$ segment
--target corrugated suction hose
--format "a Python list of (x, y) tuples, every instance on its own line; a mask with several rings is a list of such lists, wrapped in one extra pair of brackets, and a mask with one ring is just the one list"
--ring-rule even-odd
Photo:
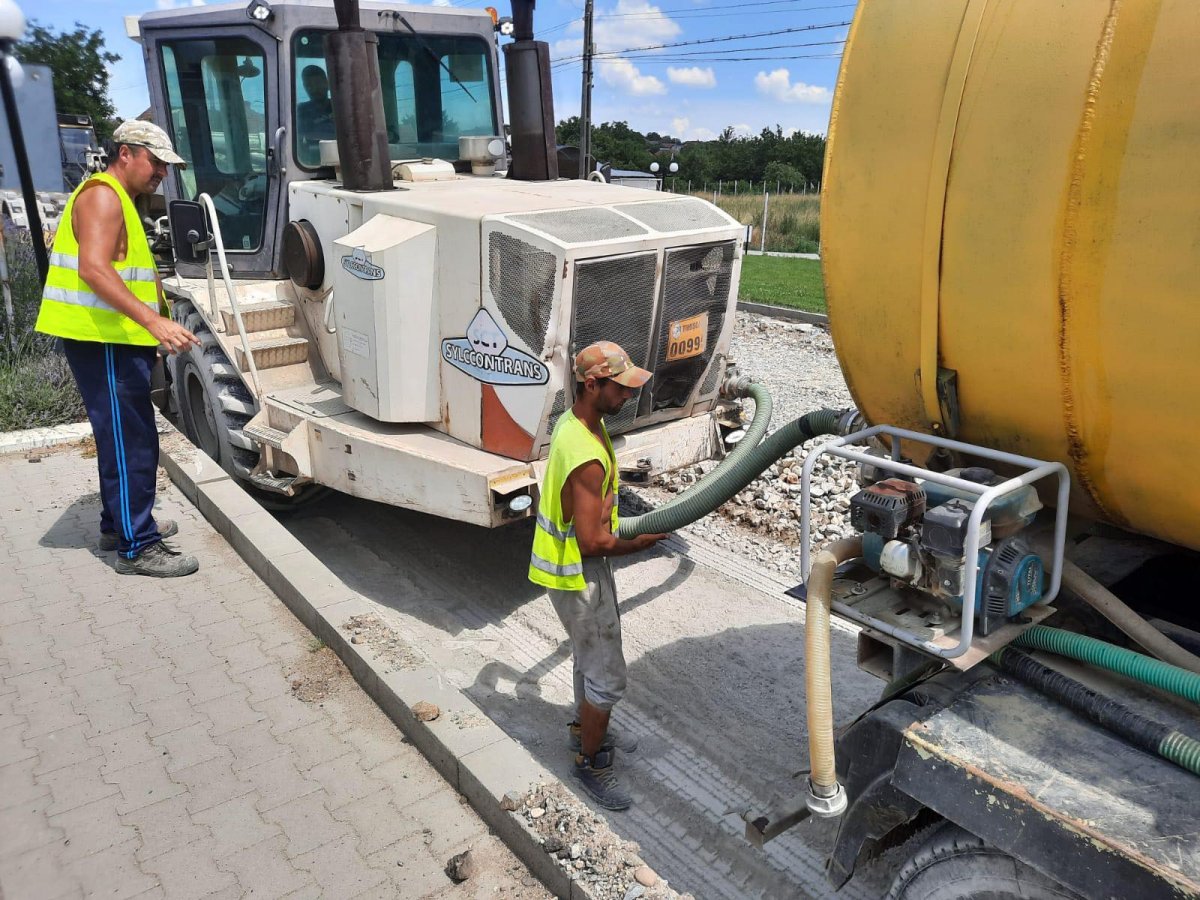
[(765, 386), (745, 379), (728, 390), (727, 396), (755, 399), (755, 414), (744, 438), (717, 468), (690, 489), (663, 506), (645, 514), (619, 520), (618, 537), (628, 540), (642, 534), (671, 532), (698, 520), (726, 502), (793, 448), (818, 435), (837, 433), (839, 424), (852, 410), (821, 409), (807, 414), (787, 423), (764, 440), (762, 436), (768, 426), (773, 404)]
[(862, 538), (857, 536), (834, 542), (817, 553), (808, 577), (805, 611), (805, 660), (806, 700), (810, 764), (809, 791), (806, 802), (811, 812), (822, 817), (839, 816), (846, 808), (845, 792), (838, 782), (835, 761), (831, 681), (830, 614), (834, 574), (840, 563), (862, 556)]

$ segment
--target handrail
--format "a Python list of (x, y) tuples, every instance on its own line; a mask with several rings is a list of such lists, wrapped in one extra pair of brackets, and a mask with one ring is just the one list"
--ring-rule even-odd
[[(213, 231), (213, 237), (221, 270), (222, 279), (224, 283), (238, 330), (239, 337), (254, 386), (256, 398), (261, 396), (261, 387), (256, 363), (250, 346), (239, 306), (233, 286), (225, 253), (225, 249), (215, 208), (211, 197), (206, 193), (201, 193), (198, 198), (206, 206)], [(215, 304), (215, 290), (209, 293)], [(209, 261), (211, 273), (211, 255)]]

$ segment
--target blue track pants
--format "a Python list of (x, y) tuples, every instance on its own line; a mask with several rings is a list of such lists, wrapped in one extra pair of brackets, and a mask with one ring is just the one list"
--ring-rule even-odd
[(83, 399), (95, 438), (102, 505), (100, 530), (118, 535), (118, 553), (127, 558), (135, 558), (149, 545), (161, 539), (152, 515), (156, 489), (159, 444), (150, 392), (152, 370), (156, 360), (157, 348), (62, 339), (65, 354)]

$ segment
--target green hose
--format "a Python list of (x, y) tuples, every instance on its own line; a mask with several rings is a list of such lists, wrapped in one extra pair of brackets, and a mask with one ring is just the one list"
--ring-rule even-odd
[[(710, 513), (746, 487), (751, 481), (793, 448), (818, 435), (837, 433), (838, 423), (846, 411), (829, 409), (816, 410), (785, 424), (760, 443), (751, 443), (757, 436), (751, 433), (757, 424), (758, 412), (756, 407), (755, 422), (741, 443), (719, 466), (692, 488), (665, 505), (643, 515), (620, 519), (618, 537), (628, 540), (641, 534), (671, 532), (691, 523)], [(758, 402), (756, 390), (760, 385), (751, 384), (747, 390)]]
[(1074, 659), (1119, 673), (1140, 682), (1174, 694), (1195, 703), (1200, 703), (1200, 676), (1183, 669), (1130, 650), (1072, 632), (1040, 625), (1036, 625), (1027, 630), (1013, 642), (1015, 646), (1046, 651)]

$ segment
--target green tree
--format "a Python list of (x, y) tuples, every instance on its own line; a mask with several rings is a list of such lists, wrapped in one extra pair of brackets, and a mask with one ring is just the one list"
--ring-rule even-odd
[(74, 31), (56, 33), (31, 19), (24, 39), (15, 46), (15, 54), (22, 62), (49, 65), (53, 76), (55, 102), (58, 112), (90, 116), (98, 136), (103, 140), (110, 137), (115, 109), (109, 97), (109, 67), (120, 59), (119, 55), (106, 50), (103, 34), (76, 21)]

